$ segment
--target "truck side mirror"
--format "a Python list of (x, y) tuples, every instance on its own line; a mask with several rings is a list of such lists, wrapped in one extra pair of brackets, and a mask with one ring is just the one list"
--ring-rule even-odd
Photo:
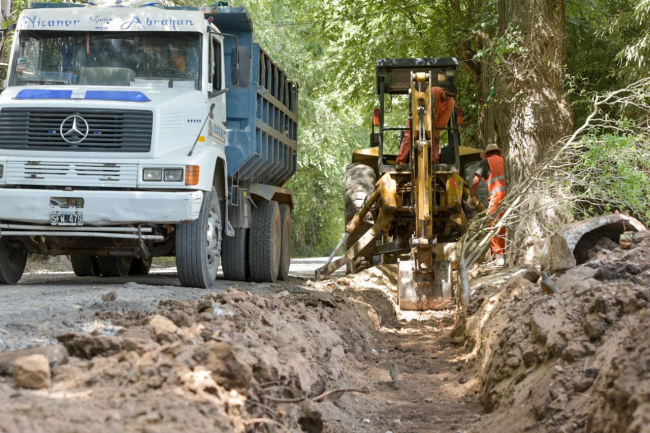
[(231, 81), (234, 87), (246, 88), (250, 86), (251, 66), (251, 54), (248, 48), (241, 46), (236, 46), (232, 49), (231, 56)]

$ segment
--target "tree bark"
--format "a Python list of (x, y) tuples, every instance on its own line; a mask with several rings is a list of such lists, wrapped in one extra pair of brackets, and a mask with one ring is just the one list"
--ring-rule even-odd
[[(519, 50), (507, 55), (503, 61), (493, 64), (490, 71), (497, 90), (497, 98), (500, 103), (495, 106), (495, 118), (498, 141), (504, 150), (508, 186), (512, 187), (526, 179), (536, 165), (552, 152), (552, 146), (572, 131), (572, 117), (564, 97), (563, 80), (563, 68), (565, 56), (565, 0), (498, 0), (498, 24), (497, 37), (502, 39), (519, 38)], [(528, 221), (525, 227), (520, 227), (509, 234), (513, 250), (509, 252), (521, 259), (522, 255), (533, 261), (537, 242), (545, 233), (548, 226), (563, 222), (559, 210), (552, 207)], [(543, 205), (544, 198), (540, 197)]]
[(508, 181), (517, 184), (529, 175), (533, 167), (547, 156), (550, 149), (556, 142), (570, 133), (572, 128), (572, 117), (565, 100), (562, 80), (565, 55), (565, 0), (498, 0), (498, 38), (515, 29), (521, 32), (523, 53), (514, 54), (494, 68), (498, 95), (503, 103), (497, 106), (495, 112), (499, 141), (504, 149), (508, 168)]

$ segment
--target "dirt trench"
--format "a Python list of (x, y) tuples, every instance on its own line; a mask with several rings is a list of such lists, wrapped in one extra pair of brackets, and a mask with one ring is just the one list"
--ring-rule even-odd
[(231, 289), (206, 294), (201, 300), (160, 300), (153, 311), (121, 311), (108, 308), (95, 314), (94, 321), (107, 325), (88, 334), (69, 333), (56, 336), (71, 354), (68, 363), (51, 368), (51, 387), (33, 391), (17, 387), (12, 376), (0, 376), (0, 432), (19, 432), (132, 431), (160, 432), (203, 431), (241, 432), (246, 431), (366, 432), (465, 431), (481, 419), (473, 362), (462, 359), (469, 349), (462, 347), (462, 338), (452, 336), (455, 320), (452, 312), (418, 314), (397, 318), (390, 282), (381, 282), (387, 277), (375, 269), (350, 279), (345, 278), (323, 284), (295, 279), (284, 285), (264, 285), (258, 290)]

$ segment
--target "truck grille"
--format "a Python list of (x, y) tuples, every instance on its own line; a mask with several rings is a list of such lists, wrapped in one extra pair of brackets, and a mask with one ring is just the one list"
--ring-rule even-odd
[[(95, 110), (91, 109), (75, 110), (67, 109), (3, 108), (0, 112), (0, 148), (12, 150), (82, 151), (105, 152), (147, 152), (151, 149), (153, 118), (152, 111), (134, 110)], [(76, 143), (82, 136), (76, 133), (69, 134), (68, 139), (71, 143), (64, 140), (61, 134), (62, 123), (70, 116), (78, 116), (79, 129), (82, 133), (86, 133), (86, 125), (79, 117), (83, 118), (88, 125), (86, 138)], [(69, 119), (63, 126), (64, 133), (71, 129), (73, 119)]]
[(56, 186), (85, 187), (135, 187), (137, 183), (138, 169), (137, 164), (80, 162), (76, 163), (29, 161), (8, 161), (6, 183), (10, 185)]

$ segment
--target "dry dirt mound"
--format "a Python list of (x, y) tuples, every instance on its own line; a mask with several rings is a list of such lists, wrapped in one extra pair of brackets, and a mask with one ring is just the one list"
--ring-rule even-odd
[(52, 388), (39, 391), (16, 390), (12, 381), (0, 383), (0, 432), (47, 431), (87, 431), (89, 426), (98, 431), (229, 431), (238, 432), (280, 426), (313, 432), (329, 431), (321, 413), (341, 412), (331, 402), (345, 393), (337, 390), (354, 388), (345, 373), (346, 353), (370, 353), (374, 346), (372, 331), (380, 326), (382, 320), (372, 310), (341, 291), (298, 293), (263, 296), (235, 291), (206, 296), (202, 301), (162, 301), (157, 314), (136, 311), (100, 313), (96, 319), (113, 322), (118, 335), (66, 334), (58, 337), (72, 355), (68, 364), (52, 367)]
[(591, 261), (570, 270), (555, 280), (560, 294), (551, 297), (542, 293), (539, 286), (519, 277), (513, 278), (504, 285), (483, 285), (473, 294), (471, 310), (475, 312), (469, 322), (474, 326), (467, 331), (474, 338), (478, 330), (477, 347), (481, 364), (477, 374), (480, 379), (480, 400), (490, 415), (483, 418), (479, 431), (501, 432), (536, 431), (579, 432), (650, 432), (650, 232), (637, 233), (630, 250), (604, 250)]

